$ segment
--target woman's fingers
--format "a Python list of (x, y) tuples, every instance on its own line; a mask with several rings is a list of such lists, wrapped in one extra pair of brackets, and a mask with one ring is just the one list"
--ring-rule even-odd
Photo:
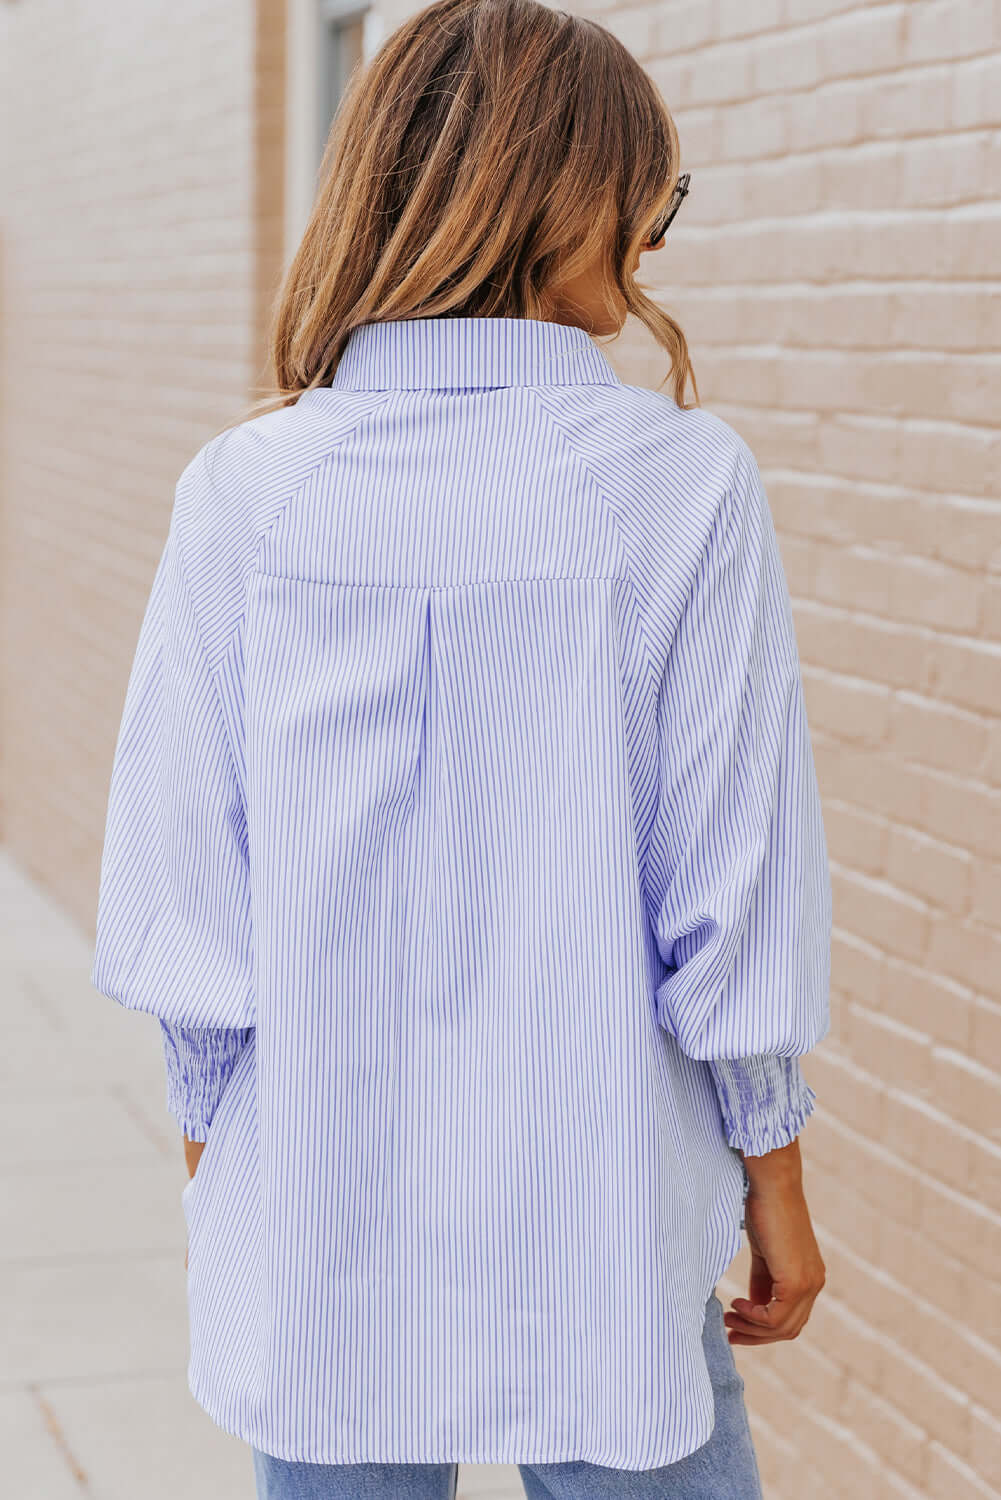
[(734, 1311), (742, 1317), (751, 1319), (751, 1321), (769, 1323), (774, 1314), (773, 1310), (776, 1306), (775, 1300), (771, 1299), (768, 1303), (756, 1303), (746, 1298), (733, 1298), (731, 1306)]
[(743, 1342), (765, 1342), (796, 1337), (808, 1320), (813, 1299), (812, 1295), (788, 1301), (774, 1300), (765, 1306), (752, 1304), (746, 1299), (735, 1298), (731, 1308), (724, 1313), (724, 1322), (731, 1332), (742, 1335)]
[(795, 1337), (807, 1321), (803, 1318), (788, 1320), (770, 1327), (764, 1327), (739, 1319), (728, 1320), (726, 1324), (729, 1331), (743, 1335), (748, 1341), (765, 1342)]

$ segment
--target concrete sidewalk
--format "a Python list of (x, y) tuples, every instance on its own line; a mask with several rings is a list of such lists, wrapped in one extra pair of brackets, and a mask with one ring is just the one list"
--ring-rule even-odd
[[(252, 1500), (254, 1487), (249, 1448), (214, 1425), (188, 1392), (185, 1375), (188, 1353), (184, 1219), (179, 1197), (186, 1178), (179, 1132), (167, 1110), (159, 1029), (153, 1017), (125, 1011), (90, 986), (91, 944), (0, 850), (0, 995), (6, 1044), (0, 1058), (0, 1125), (4, 1142), (0, 1322), (4, 1352), (0, 1366), (0, 1445), (4, 1493), (18, 1500)], [(488, 1500), (513, 1500), (524, 1495), (516, 1468), (463, 1465), (458, 1496)]]

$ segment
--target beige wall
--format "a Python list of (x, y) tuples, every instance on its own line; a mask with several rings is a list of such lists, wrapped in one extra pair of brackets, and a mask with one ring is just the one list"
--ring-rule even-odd
[(279, 3), (104, 0), (0, 4), (0, 214), (2, 454), (0, 458), (2, 676), (0, 680), (2, 833), (13, 854), (91, 930), (108, 780), (128, 669), (178, 476), (194, 450), (240, 408), (261, 374), (261, 303), (277, 270), (281, 216), (281, 58), (276, 43)]
[[(770, 1500), (1001, 1497), (1001, 509), (999, 489), (1001, 7), (976, 0), (849, 5), (845, 0), (659, 0), (654, 4), (591, 10), (644, 59), (676, 114), (693, 186), (668, 249), (642, 263), (650, 285), (687, 327), (705, 402), (748, 437), (763, 467), (791, 584), (834, 870), (835, 938), (832, 1035), (806, 1062), (820, 1102), (802, 1142), (829, 1282), (805, 1334), (793, 1343), (739, 1354)], [(227, 4), (24, 1), (0, 8), (3, 353), (2, 830), (15, 855), (90, 926), (111, 755), (130, 657), (180, 467), (259, 379), (263, 306), (280, 258), (281, 63), (278, 7)], [(626, 379), (658, 385), (660, 356), (632, 329), (609, 354)]]
[[(1001, 6), (974, 1), (852, 5), (843, 0), (664, 0), (648, 5), (589, 9), (643, 59), (675, 113), (692, 185), (670, 246), (642, 266), (690, 336), (704, 404), (732, 422), (754, 447), (764, 470), (792, 591), (834, 874), (833, 1032), (805, 1065), (820, 1104), (803, 1135), (803, 1154), (830, 1279), (807, 1329), (797, 1342), (738, 1354), (772, 1500), (927, 1495), (953, 1500), (1001, 1495), (1001, 410), (1001, 212)], [(644, 383), (657, 384), (662, 370), (637, 339), (621, 357)]]

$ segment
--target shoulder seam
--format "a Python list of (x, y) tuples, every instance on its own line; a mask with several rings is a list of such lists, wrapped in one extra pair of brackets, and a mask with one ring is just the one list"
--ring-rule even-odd
[[(542, 396), (537, 396), (538, 402), (552, 426), (591, 480), (608, 516), (617, 538), (626, 564), (626, 575), (642, 630), (643, 651), (651, 681), (655, 683), (657, 678), (655, 658), (646, 628), (628, 548), (612, 503), (587, 460), (581, 455), (557, 417), (552, 411)], [(536, 393), (543, 388), (533, 387)]]
[[(250, 541), (248, 573), (259, 564), (261, 553), (269, 538), (289, 508), (301, 494), (315, 474), (331, 456), (355, 431), (369, 413), (363, 411), (356, 421), (340, 434), (312, 465), (295, 486), (276, 506), (273, 512), (256, 530)], [(223, 493), (214, 480), (209, 461), (209, 455), (219, 441), (234, 429), (229, 429), (204, 445), (199, 453), (210, 492), (224, 501)], [(231, 629), (219, 647), (217, 665), (210, 670), (216, 671), (225, 659), (243, 623), (246, 605), (245, 590), (240, 612)], [(381, 409), (385, 402), (375, 409)]]
[(333, 442), (309, 469), (296, 486), (277, 507), (274, 513), (263, 526), (254, 541), (251, 568), (259, 568), (262, 551), (282, 520), (316, 473), (331, 457), (358, 429), (362, 422), (374, 411), (380, 411), (388, 404), (393, 392), (388, 390), (382, 394), (385, 398), (373, 408), (366, 409)]

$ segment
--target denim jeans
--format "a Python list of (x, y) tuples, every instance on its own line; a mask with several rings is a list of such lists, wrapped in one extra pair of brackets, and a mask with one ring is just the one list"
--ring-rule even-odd
[[(658, 1469), (630, 1470), (604, 1467), (578, 1461), (519, 1465), (523, 1487), (529, 1500), (762, 1500), (761, 1483), (743, 1398), (744, 1383), (737, 1370), (723, 1318), (723, 1306), (714, 1291), (707, 1304), (703, 1343), (715, 1398), (715, 1425), (709, 1441), (673, 1465)], [(318, 1464), (281, 1460), (252, 1448), (258, 1500), (455, 1500), (458, 1464)]]

